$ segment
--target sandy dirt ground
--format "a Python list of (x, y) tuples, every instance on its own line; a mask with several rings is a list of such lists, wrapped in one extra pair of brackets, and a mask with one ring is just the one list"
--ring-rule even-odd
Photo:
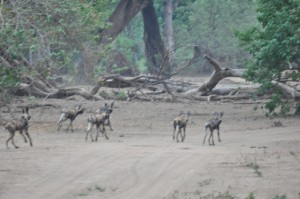
[[(197, 102), (175, 103), (151, 102), (128, 102), (116, 101), (111, 120), (114, 131), (107, 130), (110, 139), (106, 140), (102, 136), (97, 142), (85, 141), (85, 130), (87, 126), (87, 118), (94, 110), (105, 103), (82, 100), (40, 100), (30, 99), (26, 104), (46, 106), (36, 106), (30, 110), (32, 117), (30, 125), (30, 133), (32, 137), (34, 146), (30, 147), (28, 143), (24, 143), (22, 137), (17, 133), (15, 137), (15, 142), (20, 148), (15, 150), (10, 144), (10, 149), (6, 149), (5, 142), (9, 134), (1, 126), (0, 133), (0, 199), (67, 199), (77, 198), (92, 199), (96, 198), (115, 199), (175, 199), (246, 198), (252, 195), (256, 198), (263, 199), (283, 198), (300, 199), (300, 117), (273, 118), (266, 118), (262, 110), (253, 111), (255, 105), (246, 100), (233, 103), (227, 102)], [(221, 136), (222, 142), (216, 142), (215, 147), (201, 144), (205, 133), (204, 124), (214, 111), (224, 111), (224, 115), (221, 127)], [(61, 107), (71, 107), (79, 102), (86, 108), (86, 112), (75, 120), (73, 133), (65, 131), (68, 123), (64, 123), (61, 131), (57, 132), (56, 127)], [(180, 111), (190, 111), (192, 114), (188, 123), (186, 139), (184, 143), (178, 143), (172, 140), (172, 122), (174, 118)], [(6, 119), (11, 117), (3, 109), (1, 113)], [(14, 107), (22, 106), (26, 102), (17, 102)]]

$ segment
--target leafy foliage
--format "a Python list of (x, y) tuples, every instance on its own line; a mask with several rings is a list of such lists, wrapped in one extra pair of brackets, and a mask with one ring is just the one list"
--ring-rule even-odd
[(1, 67), (0, 74), (0, 93), (1, 93), (0, 97), (0, 101), (5, 102), (3, 103), (10, 101), (10, 98), (7, 92), (8, 90), (12, 91), (13, 90), (19, 85), (20, 81), (18, 76), (17, 71), (7, 67)]
[[(246, 79), (255, 83), (260, 83), (262, 86), (262, 91), (264, 92), (272, 87), (272, 80), (280, 81), (282, 72), (283, 70), (287, 69), (288, 63), (295, 62), (299, 63), (300, 51), (300, 2), (297, 0), (258, 0), (257, 18), (261, 26), (259, 27), (253, 27), (243, 32), (237, 32), (236, 34), (245, 48), (252, 56), (252, 58), (247, 60), (247, 71), (245, 75)], [(282, 95), (278, 90), (274, 90), (274, 93), (270, 101), (266, 105), (266, 107), (270, 113), (276, 112), (276, 107), (280, 107), (280, 113), (286, 113), (288, 110), (286, 102), (282, 100)], [(299, 71), (293, 76), (293, 80), (300, 81)]]
[[(96, 0), (92, 1), (88, 0), (55, 0), (41, 1), (37, 0), (15, 1), (9, 0), (0, 2), (0, 50), (1, 88), (9, 90), (19, 82), (21, 76), (30, 74), (32, 76), (36, 75), (48, 78), (54, 75), (67, 73), (73, 76), (77, 76), (78, 68), (82, 60), (86, 58), (96, 57), (97, 53), (98, 29), (105, 26), (105, 17), (111, 14), (112, 10), (106, 11), (107, 7), (113, 5), (115, 1), (110, 1)], [(95, 60), (91, 60), (87, 65), (87, 68), (94, 65)]]

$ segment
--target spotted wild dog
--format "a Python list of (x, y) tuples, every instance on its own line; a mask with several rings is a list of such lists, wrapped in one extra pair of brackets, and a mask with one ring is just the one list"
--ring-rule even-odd
[(101, 107), (96, 111), (99, 113), (105, 113), (105, 121), (106, 121), (105, 125), (110, 127), (110, 130), (113, 131), (112, 126), (110, 120), (110, 115), (113, 111), (115, 101), (113, 101), (109, 106), (106, 102), (103, 107)]
[[(224, 114), (223, 112), (215, 112), (214, 114), (213, 112), (213, 117), (207, 122), (205, 123), (205, 127), (206, 133), (203, 142), (204, 145), (205, 143), (206, 137), (208, 133), (207, 130), (208, 128), (210, 131), (210, 135), (208, 139), (209, 145), (214, 145), (213, 131), (216, 130), (217, 130), (218, 134), (218, 141), (221, 142), (220, 135), (220, 125), (222, 122), (222, 118)], [(212, 140), (211, 142), (209, 141)]]
[[(88, 138), (89, 133), (92, 142), (94, 141), (92, 133), (92, 129), (95, 124), (96, 128), (96, 134), (95, 141), (97, 141), (99, 136), (99, 132), (100, 132), (104, 135), (107, 140), (109, 139), (106, 132), (105, 128), (106, 124), (106, 120), (110, 119), (109, 118), (109, 116), (112, 111), (108, 106), (105, 106), (108, 104), (105, 104), (104, 108), (102, 107), (98, 110), (97, 110), (95, 114), (91, 115), (88, 119), (88, 124), (86, 136), (86, 142)], [(110, 127), (111, 129), (111, 126)]]
[[(16, 131), (20, 131), (19, 132), (23, 137), (26, 144), (27, 142), (26, 136), (29, 140), (30, 146), (33, 146), (31, 138), (28, 132), (29, 125), (29, 121), (31, 117), (29, 113), (29, 109), (27, 106), (26, 108), (22, 108), (22, 117), (18, 119), (14, 119), (9, 122), (5, 125), (5, 129), (9, 130), (10, 136), (6, 141), (6, 147), (8, 150), (8, 142), (11, 140), (12, 143), (15, 148), (19, 148), (20, 147), (16, 146), (13, 139)], [(26, 137), (25, 135), (24, 137), (23, 131), (24, 129)]]
[[(181, 137), (181, 142), (184, 142), (186, 134), (186, 128), (187, 124), (190, 114), (190, 112), (187, 112), (185, 115), (183, 112), (179, 112), (181, 113), (174, 119), (173, 126), (174, 127), (173, 134), (173, 140), (175, 140), (175, 135), (177, 131), (176, 139), (178, 143), (179, 141), (179, 133)], [(183, 133), (182, 131), (183, 129)]]
[(82, 108), (82, 105), (76, 105), (72, 108), (68, 109), (63, 109), (61, 110), (61, 114), (60, 118), (58, 122), (58, 126), (57, 131), (59, 131), (61, 129), (62, 125), (63, 122), (69, 119), (70, 121), (70, 123), (66, 130), (68, 132), (70, 126), (73, 133), (73, 128), (72, 124), (75, 119), (78, 115), (83, 113), (84, 112), (84, 108)]

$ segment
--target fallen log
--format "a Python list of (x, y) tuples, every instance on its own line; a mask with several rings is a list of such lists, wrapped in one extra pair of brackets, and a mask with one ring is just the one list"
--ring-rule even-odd
[(216, 85), (223, 79), (227, 77), (243, 77), (244, 69), (231, 69), (222, 67), (218, 62), (214, 60), (210, 57), (208, 55), (204, 55), (204, 58), (213, 66), (214, 70), (212, 74), (206, 82), (205, 82), (199, 87), (195, 89), (190, 90), (186, 92), (185, 93), (186, 96), (197, 94), (204, 96), (209, 94)]
[(101, 100), (102, 98), (95, 95), (98, 91), (101, 86), (101, 84), (97, 83), (97, 85), (89, 92), (86, 91), (80, 88), (57, 88), (50, 85), (38, 78), (33, 79), (33, 78), (27, 76), (23, 78), (24, 80), (22, 84), (20, 85), (15, 94), (17, 95), (24, 96), (24, 95), (40, 97), (47, 98), (58, 98), (56, 99), (64, 98), (75, 95), (79, 95), (89, 100)]
[[(222, 67), (218, 62), (207, 55), (204, 55), (204, 58), (213, 66), (214, 70), (214, 71), (208, 80), (205, 82), (199, 87), (185, 92), (185, 97), (188, 97), (193, 95), (204, 96), (209, 95), (220, 81), (225, 78), (228, 77), (238, 77), (243, 78), (243, 74), (245, 71), (245, 69), (231, 69)], [(300, 100), (300, 92), (294, 88), (281, 82), (273, 80), (272, 85), (277, 87), (287, 96), (291, 96), (295, 101)], [(218, 91), (221, 92), (223, 91)]]

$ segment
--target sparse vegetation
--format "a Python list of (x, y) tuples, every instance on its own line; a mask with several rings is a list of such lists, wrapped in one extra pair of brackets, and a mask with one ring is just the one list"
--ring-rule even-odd
[[(208, 199), (240, 199), (239, 197), (235, 196), (228, 191), (224, 192), (213, 192), (206, 194), (203, 193), (199, 190), (194, 191), (196, 192), (191, 193), (185, 192), (187, 193), (181, 193), (176, 190), (170, 197), (165, 197), (162, 199), (178, 199), (187, 198)], [(285, 194), (281, 195), (277, 194), (276, 196), (272, 197), (272, 199), (287, 199), (286, 195)], [(254, 193), (252, 192), (244, 199), (255, 199)], [(192, 197), (191, 194), (192, 194), (197, 197)]]
[(228, 191), (222, 193), (220, 192), (213, 192), (208, 194), (204, 194), (199, 190), (194, 191), (196, 192), (190, 193), (180, 193), (177, 191), (176, 191), (169, 197), (164, 197), (164, 199), (176, 199), (187, 198), (191, 198), (190, 194), (196, 195), (196, 198), (201, 199), (236, 199), (238, 198), (234, 196)]
[(103, 187), (101, 187), (97, 185), (95, 185), (94, 190), (96, 190), (100, 192), (105, 192), (106, 189)]
[(220, 192), (216, 194), (217, 193), (213, 193), (203, 196), (199, 196), (199, 199), (236, 199), (236, 197), (234, 197), (231, 193), (230, 195), (229, 191), (225, 191), (227, 192), (221, 193)]
[(210, 184), (211, 184), (212, 181), (211, 177), (210, 179), (206, 179), (198, 184), (200, 185), (198, 186), (202, 187), (206, 186)]
[(252, 192), (250, 193), (249, 194), (245, 199), (255, 199), (254, 194)]
[(286, 195), (276, 195), (276, 196), (271, 199), (287, 199)]
[(254, 173), (258, 175), (256, 176), (262, 177), (262, 174), (260, 170), (259, 172), (259, 165), (256, 163), (248, 163), (246, 166), (250, 168), (254, 169)]
[(80, 193), (76, 194), (76, 196), (83, 197), (87, 196), (93, 192), (105, 192), (106, 190), (106, 188), (104, 187), (102, 187), (98, 185), (94, 185), (94, 186), (89, 187), (84, 190)]
[(117, 93), (117, 98), (116, 96), (117, 100), (123, 100), (121, 101), (127, 100), (127, 96), (125, 92), (123, 91), (121, 91)]
[(86, 193), (81, 193), (77, 194), (77, 196), (83, 197), (89, 195)]

